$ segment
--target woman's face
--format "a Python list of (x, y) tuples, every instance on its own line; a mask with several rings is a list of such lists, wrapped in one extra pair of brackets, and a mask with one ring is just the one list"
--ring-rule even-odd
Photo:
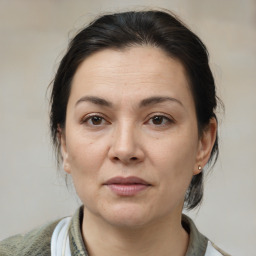
[(84, 60), (75, 74), (68, 103), (65, 129), (62, 133), (61, 138), (64, 171), (71, 174), (76, 190), (88, 213), (112, 225), (123, 226), (135, 226), (142, 225), (162, 219), (180, 215), (183, 205), (185, 193), (189, 185), (193, 175), (198, 173), (198, 165), (204, 165), (208, 160), (210, 149), (204, 136), (199, 138), (195, 107), (184, 68), (180, 62), (169, 57), (160, 49), (147, 46), (140, 46), (119, 50), (107, 49), (94, 54)]

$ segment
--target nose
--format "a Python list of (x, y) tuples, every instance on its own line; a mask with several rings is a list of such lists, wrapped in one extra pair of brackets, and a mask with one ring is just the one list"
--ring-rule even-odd
[(136, 128), (132, 125), (126, 124), (124, 123), (116, 128), (113, 135), (111, 143), (111, 146), (109, 150), (109, 157), (112, 161), (116, 162), (120, 162), (126, 165), (131, 164), (142, 162), (144, 159), (144, 151), (143, 151), (140, 139), (140, 135)]

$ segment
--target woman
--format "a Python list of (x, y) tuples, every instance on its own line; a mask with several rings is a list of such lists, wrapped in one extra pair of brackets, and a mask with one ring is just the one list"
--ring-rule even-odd
[(226, 255), (197, 230), (192, 220), (182, 214), (182, 208), (192, 209), (200, 204), (203, 194), (203, 177), (204, 167), (215, 161), (218, 153), (217, 122), (215, 111), (217, 104), (214, 80), (209, 67), (207, 51), (201, 40), (175, 17), (169, 13), (157, 11), (119, 13), (102, 16), (78, 33), (71, 42), (68, 50), (61, 62), (53, 83), (51, 99), (51, 128), (53, 141), (58, 153), (58, 159), (66, 173), (71, 176), (78, 195), (83, 203), (73, 217), (54, 222), (23, 236), (15, 236), (2, 242), (0, 246), (1, 255), (146, 255), (178, 255), (182, 256)]

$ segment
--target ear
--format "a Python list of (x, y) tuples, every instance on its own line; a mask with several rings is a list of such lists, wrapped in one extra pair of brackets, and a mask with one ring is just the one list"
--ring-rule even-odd
[(61, 129), (58, 125), (58, 137), (60, 144), (61, 153), (62, 157), (62, 162), (64, 171), (70, 174), (71, 173), (71, 169), (70, 167), (68, 153), (66, 143), (65, 131), (62, 127)]
[(198, 151), (196, 161), (196, 165), (194, 169), (193, 174), (195, 175), (199, 174), (202, 170), (202, 169), (207, 163), (210, 157), (212, 149), (214, 145), (216, 139), (217, 129), (217, 122), (215, 118), (212, 118), (209, 123), (208, 125), (203, 131), (200, 138), (199, 137)]

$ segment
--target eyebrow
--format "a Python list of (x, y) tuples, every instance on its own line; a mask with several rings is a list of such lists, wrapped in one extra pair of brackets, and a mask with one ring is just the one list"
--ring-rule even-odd
[(182, 106), (183, 106), (183, 104), (178, 99), (166, 96), (152, 96), (154, 97), (147, 98), (141, 101), (139, 105), (141, 107), (145, 107), (147, 106), (156, 104), (161, 103), (168, 101), (175, 102)]
[(94, 104), (108, 107), (112, 107), (113, 104), (110, 102), (106, 100), (99, 97), (93, 96), (85, 96), (81, 98), (76, 102), (76, 107), (79, 103), (84, 102), (90, 102)]
[[(175, 102), (182, 106), (184, 105), (178, 99), (170, 97), (164, 96), (154, 96), (142, 100), (139, 104), (139, 106), (140, 108), (145, 107), (156, 104), (162, 103), (168, 101)], [(90, 102), (94, 104), (103, 106), (108, 107), (112, 107), (113, 105), (111, 102), (99, 97), (93, 96), (84, 96), (77, 101), (75, 105), (77, 106), (79, 103), (84, 102)]]

